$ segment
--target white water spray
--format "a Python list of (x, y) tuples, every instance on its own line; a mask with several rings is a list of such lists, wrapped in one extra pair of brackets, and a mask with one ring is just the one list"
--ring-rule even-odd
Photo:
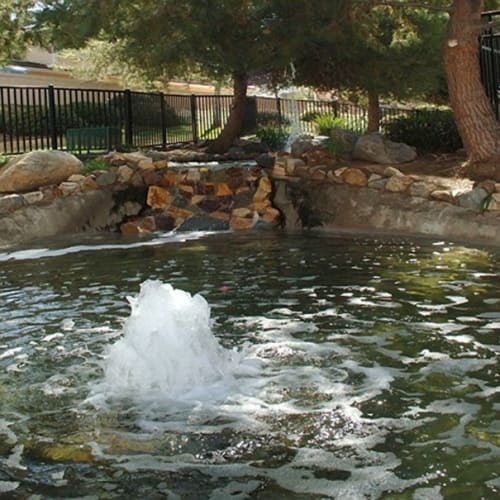
[(157, 401), (177, 399), (195, 399), (210, 385), (234, 376), (243, 359), (238, 353), (221, 347), (210, 329), (210, 308), (206, 300), (199, 294), (192, 296), (185, 291), (174, 289), (171, 285), (149, 280), (142, 284), (139, 297), (129, 299), (132, 311), (124, 326), (124, 336), (110, 347), (106, 361), (104, 381), (96, 391), (112, 397), (126, 397), (138, 401)]

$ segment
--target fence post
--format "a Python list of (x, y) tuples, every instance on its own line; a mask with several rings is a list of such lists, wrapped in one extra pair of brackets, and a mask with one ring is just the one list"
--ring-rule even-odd
[(54, 86), (50, 85), (49, 84), (48, 88), (48, 107), (49, 105), (48, 114), (48, 120), (49, 132), (51, 147), (53, 150), (57, 150), (58, 147), (56, 121), (55, 96)]
[(278, 122), (280, 130), (281, 130), (283, 124), (282, 123), (282, 114), (281, 101), (280, 97), (276, 95), (276, 102), (278, 118)]
[(124, 112), (125, 118), (125, 143), (128, 147), (133, 145), (133, 123), (132, 100), (132, 95), (130, 90), (126, 89), (124, 92), (124, 98), (125, 108)]
[(196, 142), (198, 141), (198, 137), (197, 116), (197, 108), (196, 97), (193, 93), (191, 96), (191, 113), (192, 129), (193, 141)]
[(161, 114), (161, 118), (162, 140), (162, 147), (165, 148), (167, 143), (167, 128), (166, 111), (165, 100), (163, 92), (159, 93), (160, 98)]

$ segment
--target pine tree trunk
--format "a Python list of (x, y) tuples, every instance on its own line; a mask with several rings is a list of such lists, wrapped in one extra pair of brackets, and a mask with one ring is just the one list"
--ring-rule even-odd
[(491, 161), (500, 154), (500, 126), (496, 119), (483, 87), (480, 77), (479, 52), (478, 42), (481, 31), (481, 14), (483, 7), (483, 0), (454, 0), (450, 15), (444, 49), (444, 61), (448, 84), (450, 103), (454, 113), (458, 130), (468, 156), (468, 162), (471, 166), (476, 163)]
[(380, 123), (380, 108), (379, 95), (377, 91), (368, 90), (368, 119), (367, 132), (378, 132)]
[(226, 152), (231, 146), (236, 138), (238, 138), (241, 131), (245, 115), (247, 92), (247, 75), (244, 73), (235, 73), (233, 76), (233, 88), (234, 94), (229, 117), (223, 129), (219, 135), (212, 143), (209, 147), (209, 152), (222, 154)]

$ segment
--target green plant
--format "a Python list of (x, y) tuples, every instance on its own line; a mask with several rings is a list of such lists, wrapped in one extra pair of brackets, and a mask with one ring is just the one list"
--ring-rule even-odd
[(83, 173), (89, 173), (95, 171), (99, 171), (108, 170), (109, 168), (109, 164), (104, 160), (99, 158), (96, 158), (85, 161), (84, 164), (83, 169)]
[(258, 125), (256, 131), (256, 135), (260, 140), (261, 142), (266, 144), (271, 150), (275, 151), (283, 149), (289, 136), (289, 132), (287, 128), (283, 128), (276, 125)]
[(3, 154), (0, 154), (0, 167), (4, 166), (9, 160), (9, 157)]
[(332, 128), (347, 128), (347, 125), (345, 121), (342, 117), (335, 116), (331, 114), (318, 114), (313, 121), (317, 127), (319, 135), (329, 135)]
[(424, 109), (415, 111), (396, 118), (388, 118), (383, 120), (381, 126), (386, 137), (396, 142), (402, 142), (410, 145), (416, 147), (419, 152), (425, 152), (444, 153), (453, 152), (462, 147), (462, 142), (458, 132), (452, 112), (447, 110), (431, 109)]

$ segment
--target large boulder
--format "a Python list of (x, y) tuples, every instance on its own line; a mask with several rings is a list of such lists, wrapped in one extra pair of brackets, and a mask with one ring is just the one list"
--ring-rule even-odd
[(58, 184), (67, 179), (72, 175), (80, 172), (83, 166), (82, 162), (74, 156), (68, 153), (60, 151), (33, 151), (10, 160), (5, 166), (0, 169), (0, 192), (21, 192), (30, 191), (43, 186)]
[(334, 144), (336, 153), (340, 156), (345, 156), (350, 157), (354, 150), (355, 145), (359, 138), (360, 134), (347, 130), (340, 128), (332, 128), (330, 132), (330, 136)]
[(354, 159), (364, 160), (384, 164), (395, 164), (413, 161), (417, 155), (414, 148), (403, 143), (397, 143), (384, 138), (378, 131), (361, 136), (354, 145), (353, 156)]

